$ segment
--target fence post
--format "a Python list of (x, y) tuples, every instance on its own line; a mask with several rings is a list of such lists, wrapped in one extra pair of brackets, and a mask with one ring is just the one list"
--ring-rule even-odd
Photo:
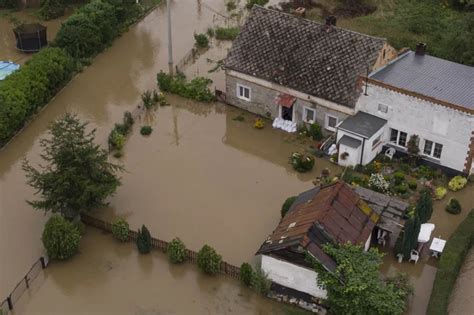
[(46, 268), (46, 264), (45, 260), (43, 256), (41, 256), (40, 259), (41, 265), (43, 270), (44, 269)]
[(24, 275), (26, 276), (24, 278), (27, 289), (29, 289), (29, 284), (28, 275)]
[(11, 298), (11, 293), (7, 298), (7, 302), (9, 309), (9, 310), (13, 310), (13, 304)]

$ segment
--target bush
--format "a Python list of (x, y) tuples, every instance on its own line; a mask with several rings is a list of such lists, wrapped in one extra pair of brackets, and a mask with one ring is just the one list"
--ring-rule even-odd
[(42, 236), (43, 244), (48, 254), (49, 258), (62, 260), (70, 258), (77, 252), (81, 236), (79, 231), (75, 225), (59, 215), (52, 215), (46, 224)]
[(408, 186), (411, 190), (415, 191), (416, 190), (418, 185), (416, 180), (409, 180), (408, 182)]
[(144, 254), (146, 254), (150, 252), (152, 247), (151, 242), (151, 236), (149, 231), (144, 224), (143, 226), (142, 224), (142, 228), (138, 230), (138, 236), (136, 242), (136, 243), (139, 253)]
[(281, 217), (283, 218), (287, 213), (291, 207), (294, 202), (296, 201), (297, 197), (298, 196), (294, 196), (287, 198), (283, 204), (281, 210)]
[(14, 9), (18, 7), (18, 1), (16, 0), (0, 0), (0, 8), (10, 9)]
[(115, 238), (122, 242), (125, 242), (129, 240), (129, 225), (124, 219), (120, 218), (112, 224), (112, 229), (111, 227), (112, 234)]
[(467, 179), (465, 177), (461, 176), (455, 176), (450, 180), (448, 184), (448, 188), (453, 191), (457, 191), (460, 190), (465, 187), (467, 183)]
[(167, 249), (167, 253), (169, 261), (172, 263), (176, 264), (184, 262), (184, 261), (186, 257), (186, 248), (184, 243), (178, 238), (174, 238), (168, 245)]
[(120, 132), (116, 129), (113, 129), (109, 136), (108, 141), (108, 143), (111, 149), (120, 151), (123, 147), (125, 142), (125, 136)]
[(447, 205), (445, 209), (446, 211), (452, 214), (458, 214), (462, 211), (460, 202), (456, 199), (454, 198), (450, 198)]
[(202, 33), (196, 34), (196, 33), (194, 34), (195, 42), (196, 46), (200, 48), (205, 48), (209, 47), (209, 41), (207, 36), (205, 35), (207, 34)]
[(395, 186), (395, 189), (398, 194), (402, 195), (408, 192), (408, 186), (405, 184), (402, 184)]
[(239, 277), (242, 283), (248, 287), (250, 287), (252, 284), (254, 276), (254, 272), (252, 267), (250, 264), (246, 263), (242, 263), (242, 264), (240, 268), (240, 272)]
[(241, 30), (237, 27), (217, 27), (215, 30), (215, 35), (216, 39), (221, 40), (234, 40), (238, 35), (240, 31)]
[(265, 125), (264, 121), (262, 120), (264, 119), (259, 118), (257, 119), (256, 119), (254, 124), (254, 128), (259, 129), (263, 129)]
[(140, 130), (141, 135), (145, 135), (143, 136), (149, 135), (151, 134), (153, 130), (152, 127), (147, 125), (148, 126), (142, 126)]
[(204, 245), (198, 253), (197, 258), (197, 263), (199, 268), (205, 273), (211, 275), (218, 273), (220, 270), (220, 266), (222, 258), (216, 252), (213, 248), (208, 245)]
[(156, 91), (153, 91), (153, 94), (151, 91), (147, 90), (142, 93), (141, 98), (145, 108), (147, 109), (151, 109), (152, 108), (159, 102), (160, 98)]
[(266, 5), (269, 1), (270, 0), (247, 0), (246, 7), (247, 9), (251, 9), (254, 5), (258, 5), (262, 6)]
[(435, 200), (440, 200), (444, 198), (447, 193), (447, 189), (443, 187), (440, 186), (436, 188), (434, 193), (435, 195)]
[(162, 91), (171, 93), (176, 94), (189, 99), (193, 99), (202, 102), (211, 102), (215, 100), (214, 94), (209, 90), (208, 85), (213, 82), (210, 79), (202, 77), (197, 77), (189, 82), (186, 79), (183, 75), (178, 75), (172, 76), (161, 71), (157, 75), (158, 85)]
[(226, 4), (227, 11), (231, 11), (236, 9), (237, 7), (236, 2), (235, 4), (234, 0), (229, 0)]
[(420, 194), (420, 198), (418, 200), (416, 205), (415, 212), (416, 216), (420, 219), (420, 223), (423, 224), (429, 221), (432, 215), (433, 209), (433, 203), (431, 195), (431, 192), (427, 189), (423, 189)]
[(63, 15), (64, 15), (65, 9), (65, 1), (63, 0), (41, 0), (40, 3), (40, 8), (38, 12), (41, 18), (48, 20), (57, 18)]
[(405, 180), (405, 174), (402, 172), (395, 172), (393, 175), (393, 180), (394, 178), (395, 185), (399, 185), (403, 183)]
[(294, 152), (290, 157), (290, 163), (296, 171), (301, 172), (306, 172), (310, 171), (314, 167), (315, 159), (310, 155), (303, 153)]
[(446, 244), (438, 265), (438, 268), (434, 282), (426, 314), (437, 315), (447, 314), (447, 310), (451, 293), (452, 293), (459, 271), (467, 254), (473, 243), (474, 239), (474, 209), (473, 209), (450, 237)]
[(323, 138), (322, 130), (320, 125), (316, 123), (312, 123), (314, 124), (311, 124), (309, 129), (309, 133), (313, 140), (318, 141), (322, 140)]
[(22, 67), (17, 71), (13, 73), (0, 83), (0, 145), (5, 144), (24, 124), (28, 118), (48, 102), (55, 94), (60, 89), (71, 79), (72, 75), (76, 69), (74, 60), (66, 53), (58, 48), (44, 48), (36, 54)]
[(370, 175), (369, 182), (369, 187), (373, 190), (378, 192), (385, 193), (388, 191), (389, 186), (389, 182), (384, 178), (382, 174), (378, 173), (373, 173)]
[(254, 274), (252, 286), (254, 290), (266, 296), (270, 291), (271, 287), (271, 282), (268, 278), (267, 274), (260, 268), (256, 268)]

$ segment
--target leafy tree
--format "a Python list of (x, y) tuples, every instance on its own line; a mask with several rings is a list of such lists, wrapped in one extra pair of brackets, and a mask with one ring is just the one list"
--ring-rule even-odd
[(204, 245), (198, 253), (197, 258), (198, 267), (205, 273), (210, 275), (218, 273), (220, 270), (220, 266), (222, 258), (213, 248), (208, 245)]
[(167, 251), (168, 257), (170, 262), (175, 264), (184, 262), (184, 261), (186, 257), (186, 249), (185, 245), (179, 238), (175, 238), (168, 244)]
[(54, 19), (64, 15), (65, 9), (65, 1), (63, 0), (41, 0), (40, 3), (39, 15), (44, 19), (47, 20)]
[(128, 222), (121, 218), (120, 218), (112, 224), (112, 233), (115, 238), (122, 242), (125, 242), (129, 240), (129, 226)]
[(116, 174), (122, 167), (108, 162), (107, 152), (94, 143), (95, 137), (95, 130), (86, 133), (87, 123), (83, 123), (74, 115), (69, 113), (52, 124), (49, 130), (50, 137), (42, 139), (40, 143), (43, 150), (41, 157), (47, 163), (35, 169), (26, 159), (23, 164), (23, 168), (26, 173), (28, 184), (35, 188), (41, 196), (41, 200), (28, 201), (34, 208), (59, 213), (71, 220), (83, 213), (103, 205), (105, 198), (113, 194), (120, 184)]
[(254, 272), (252, 266), (248, 263), (242, 263), (241, 267), (240, 268), (240, 272), (239, 277), (243, 284), (244, 283), (246, 286), (250, 287), (254, 278)]
[(383, 255), (379, 253), (376, 249), (371, 249), (367, 252), (363, 251), (362, 247), (348, 243), (336, 245), (330, 244), (324, 246), (323, 250), (327, 254), (335, 261), (337, 266), (334, 271), (329, 271), (323, 267), (321, 263), (308, 254), (308, 259), (313, 262), (314, 267), (318, 274), (318, 285), (327, 291), (328, 296), (326, 301), (331, 314), (358, 314), (362, 315), (371, 314), (402, 314), (406, 308), (405, 299), (408, 293), (402, 286), (398, 286), (391, 282), (384, 281), (380, 278), (379, 267), (382, 262)]
[(423, 189), (420, 194), (420, 197), (417, 203), (415, 210), (415, 214), (419, 219), (421, 224), (425, 223), (429, 221), (432, 215), (433, 210), (433, 206), (431, 194), (429, 190), (425, 189)]
[(77, 252), (81, 236), (79, 231), (76, 226), (59, 215), (53, 215), (46, 223), (42, 236), (43, 245), (46, 249), (48, 256), (52, 259), (58, 259), (63, 260), (72, 257)]
[(142, 228), (138, 230), (138, 236), (136, 242), (136, 243), (138, 250), (141, 254), (146, 254), (150, 252), (152, 247), (151, 240), (151, 235), (149, 231), (144, 224), (143, 226), (142, 224)]

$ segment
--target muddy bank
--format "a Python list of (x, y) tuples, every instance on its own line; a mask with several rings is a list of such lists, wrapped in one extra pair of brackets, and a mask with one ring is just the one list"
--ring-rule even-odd
[(179, 265), (170, 265), (165, 255), (157, 251), (147, 255), (140, 255), (132, 243), (120, 243), (115, 241), (110, 234), (104, 234), (94, 228), (88, 228), (85, 236), (82, 241), (79, 254), (67, 262), (50, 264), (43, 277), (35, 282), (31, 293), (22, 297), (14, 314), (127, 314), (146, 315), (159, 314), (287, 314), (293, 310), (271, 300), (262, 297), (243, 287), (236, 281), (221, 277), (211, 277), (203, 275), (195, 268), (189, 264)]

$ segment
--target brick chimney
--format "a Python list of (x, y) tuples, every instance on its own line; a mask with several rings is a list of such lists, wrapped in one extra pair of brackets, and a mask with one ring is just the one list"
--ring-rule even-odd
[(418, 55), (422, 56), (425, 55), (427, 45), (425, 43), (421, 43), (421, 42), (416, 45), (416, 49), (415, 54)]
[(325, 22), (326, 26), (336, 26), (337, 19), (336, 17), (331, 15), (331, 16), (326, 17), (326, 18)]

